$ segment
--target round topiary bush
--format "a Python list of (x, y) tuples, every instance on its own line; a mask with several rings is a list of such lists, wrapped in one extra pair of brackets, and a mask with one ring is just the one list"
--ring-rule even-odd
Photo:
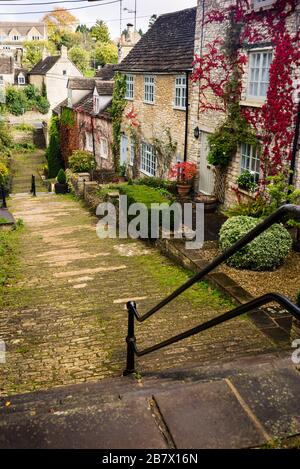
[[(288, 231), (280, 224), (275, 224), (270, 228), (255, 239), (247, 246), (231, 257), (226, 263), (232, 267), (257, 271), (266, 271), (273, 270), (280, 266), (287, 256), (292, 246), (292, 239)], [(228, 219), (223, 225), (220, 232), (220, 247), (223, 252), (256, 226), (260, 220), (246, 216), (238, 216)]]

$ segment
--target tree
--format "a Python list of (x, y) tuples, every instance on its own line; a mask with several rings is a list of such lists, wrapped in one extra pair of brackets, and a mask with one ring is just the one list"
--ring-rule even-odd
[(140, 34), (141, 38), (144, 34), (141, 28), (138, 30), (138, 33)]
[(78, 46), (73, 46), (69, 51), (68, 55), (70, 59), (77, 67), (83, 73), (89, 68), (90, 56), (89, 52), (82, 48)]
[(59, 128), (60, 122), (58, 116), (52, 116), (50, 123), (49, 134), (50, 138), (49, 141), (49, 145), (46, 151), (46, 156), (48, 163), (48, 170), (49, 178), (55, 178), (57, 175), (60, 169), (64, 168), (62, 156), (60, 148), (60, 141)]
[(23, 64), (29, 71), (42, 59), (43, 49), (47, 49), (51, 54), (55, 54), (55, 48), (54, 44), (49, 41), (24, 41), (24, 51), (25, 49), (23, 60)]
[(91, 36), (96, 39), (97, 42), (105, 43), (109, 43), (111, 41), (108, 27), (105, 23), (105, 22), (101, 20), (97, 20), (95, 25), (91, 29)]
[(102, 43), (97, 46), (95, 52), (95, 56), (97, 63), (98, 63), (103, 66), (104, 65), (108, 63), (118, 63), (118, 50), (117, 46), (113, 43)]
[(78, 19), (68, 11), (63, 8), (54, 8), (52, 12), (48, 13), (44, 16), (42, 21), (45, 22), (49, 30), (51, 31), (51, 28), (57, 28), (72, 31), (77, 23), (78, 23)]
[(158, 17), (157, 14), (153, 14), (150, 19), (149, 22), (149, 28), (151, 28), (156, 21)]
[(78, 32), (82, 34), (89, 34), (91, 31), (90, 27), (89, 29), (85, 24), (82, 24), (78, 25), (76, 29), (76, 33), (78, 33)]

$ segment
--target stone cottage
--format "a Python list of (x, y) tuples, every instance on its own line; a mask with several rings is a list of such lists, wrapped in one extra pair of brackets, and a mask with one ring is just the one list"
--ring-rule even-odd
[(190, 100), (192, 85), (190, 78), (193, 68), (195, 28), (196, 22), (196, 8), (193, 8), (160, 16), (154, 24), (120, 64), (114, 68), (126, 76), (126, 99), (127, 103), (123, 116), (120, 160), (121, 164), (126, 164), (129, 171), (135, 176), (145, 175), (150, 176), (166, 176), (172, 162), (187, 160), (188, 154), (189, 120)]
[(78, 69), (68, 57), (66, 47), (62, 46), (60, 55), (44, 57), (41, 61), (36, 64), (29, 74), (29, 83), (37, 87), (41, 91), (45, 90), (50, 106), (49, 116), (51, 114), (53, 109), (61, 102), (68, 97), (68, 87), (67, 89), (68, 80), (72, 77), (84, 77)]
[(12, 22), (0, 21), (0, 53), (1, 53), (14, 58), (20, 67), (24, 49), (24, 41), (43, 41), (47, 40), (47, 29), (45, 23), (41, 22)]
[(0, 86), (13, 85), (14, 83), (14, 59), (11, 57), (9, 57), (2, 55), (0, 57)]
[[(109, 110), (112, 100), (114, 81), (106, 81), (98, 78), (94, 79), (90, 78), (74, 78), (69, 80), (68, 85), (68, 98), (54, 109), (54, 113), (59, 115), (64, 108), (72, 109), (75, 121), (75, 131), (64, 132), (64, 137), (69, 140), (64, 147), (85, 150), (94, 153), (97, 165), (97, 170), (113, 170), (112, 143), (112, 121)], [(64, 155), (65, 161), (69, 155)]]
[[(237, 178), (247, 170), (251, 173), (255, 183), (272, 173), (283, 170), (284, 165), (290, 167), (291, 152), (295, 133), (295, 122), (299, 97), (297, 89), (299, 82), (299, 44), (300, 2), (296, 0), (285, 2), (278, 0), (253, 0), (249, 1), (217, 0), (198, 0), (196, 27), (195, 53), (198, 58), (195, 65), (196, 77), (192, 91), (188, 145), (188, 159), (197, 163), (199, 168), (199, 183), (196, 189), (204, 194), (216, 194), (220, 201), (230, 205), (237, 202), (237, 197), (243, 200), (251, 200), (255, 195), (238, 187)], [(238, 142), (238, 150), (231, 158), (227, 166), (216, 168), (207, 162), (207, 157), (209, 152), (208, 137), (216, 132), (225, 121), (228, 128), (237, 126), (228, 120), (232, 103), (236, 105), (236, 114), (245, 117), (249, 129), (252, 129), (257, 141), (255, 145), (243, 134)], [(233, 63), (240, 69), (235, 76), (237, 85), (231, 96), (226, 95), (226, 87), (233, 76)], [(298, 157), (294, 180), (300, 188), (299, 180), (300, 170)], [(230, 50), (233, 55), (231, 65), (228, 59)], [(227, 49), (223, 48), (225, 39)]]

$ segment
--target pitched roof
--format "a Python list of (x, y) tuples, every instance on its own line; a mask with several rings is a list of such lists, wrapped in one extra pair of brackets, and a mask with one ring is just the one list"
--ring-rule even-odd
[(96, 72), (95, 77), (96, 79), (100, 79), (105, 81), (109, 81), (113, 79), (115, 74), (115, 65), (113, 64), (106, 64), (106, 65)]
[(12, 57), (0, 56), (0, 73), (3, 74), (12, 74), (14, 71), (14, 62)]
[[(78, 112), (83, 112), (92, 116), (95, 116), (94, 111), (93, 97), (93, 93), (90, 93), (80, 101), (74, 106), (74, 110)], [(97, 117), (103, 117), (101, 118), (111, 119), (111, 115), (110, 114), (107, 110), (113, 101), (111, 100), (102, 107), (97, 115)]]
[(95, 80), (92, 78), (81, 78), (75, 77), (77, 78), (70, 78), (68, 81), (68, 88), (74, 90), (93, 90), (95, 85)]
[(112, 81), (104, 81), (96, 79), (95, 82), (95, 84), (98, 94), (104, 96), (112, 96), (113, 94), (114, 82)]
[(34, 27), (39, 31), (41, 35), (45, 35), (45, 24), (42, 22), (12, 22), (0, 21), (0, 31), (2, 31), (6, 34), (8, 35), (12, 29), (16, 29), (18, 32), (24, 36), (26, 36), (30, 30)]
[(51, 69), (61, 57), (62, 56), (58, 55), (56, 56), (49, 56), (44, 59), (40, 60), (33, 68), (30, 72), (30, 75), (46, 75), (47, 72), (51, 70)]
[(62, 107), (66, 107), (68, 103), (68, 99), (66, 99), (64, 100), (56, 106), (53, 108), (52, 112), (57, 115), (60, 115), (61, 113), (61, 109)]
[(158, 18), (154, 24), (120, 64), (116, 66), (116, 70), (137, 72), (141, 71), (156, 72), (181, 71), (191, 69), (194, 56), (194, 49), (196, 18), (196, 8), (192, 8), (163, 15)]

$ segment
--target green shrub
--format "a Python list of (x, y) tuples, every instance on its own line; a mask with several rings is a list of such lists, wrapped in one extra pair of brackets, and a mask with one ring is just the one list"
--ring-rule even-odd
[(137, 186), (133, 185), (124, 184), (116, 187), (122, 195), (127, 195), (129, 204), (138, 203), (144, 204), (150, 209), (152, 204), (157, 203), (159, 204), (166, 203), (169, 205), (172, 201), (171, 195), (167, 196), (166, 194), (162, 194), (160, 190), (146, 186), (140, 185)]
[(96, 167), (96, 164), (94, 155), (90, 152), (85, 151), (81, 150), (78, 150), (74, 151), (69, 159), (69, 167), (72, 171), (76, 173), (85, 172), (89, 172)]
[(36, 99), (35, 106), (36, 110), (42, 114), (47, 114), (49, 110), (50, 106), (50, 104), (46, 97), (42, 96), (41, 95), (38, 99), (37, 101)]
[(66, 175), (64, 170), (62, 169), (60, 169), (56, 178), (58, 183), (61, 184), (66, 184)]
[(60, 169), (64, 167), (64, 163), (62, 157), (60, 146), (59, 123), (59, 119), (57, 116), (53, 116), (50, 121), (49, 136), (49, 144), (46, 151), (46, 156), (48, 163), (48, 176), (50, 179), (56, 177)]
[(0, 186), (2, 185), (6, 185), (8, 180), (9, 175), (9, 171), (7, 167), (4, 163), (0, 162)]
[[(292, 238), (286, 229), (281, 224), (275, 224), (255, 239), (248, 245), (230, 258), (226, 263), (233, 267), (247, 269), (257, 271), (264, 271), (273, 270), (280, 266), (285, 259), (292, 247)], [(257, 219), (245, 216), (232, 217), (224, 223), (220, 232), (220, 248), (223, 252), (250, 231), (259, 223)]]
[(25, 113), (29, 108), (29, 101), (25, 93), (25, 90), (20, 90), (11, 86), (7, 88), (6, 95), (6, 106), (9, 112), (15, 115), (21, 115)]

